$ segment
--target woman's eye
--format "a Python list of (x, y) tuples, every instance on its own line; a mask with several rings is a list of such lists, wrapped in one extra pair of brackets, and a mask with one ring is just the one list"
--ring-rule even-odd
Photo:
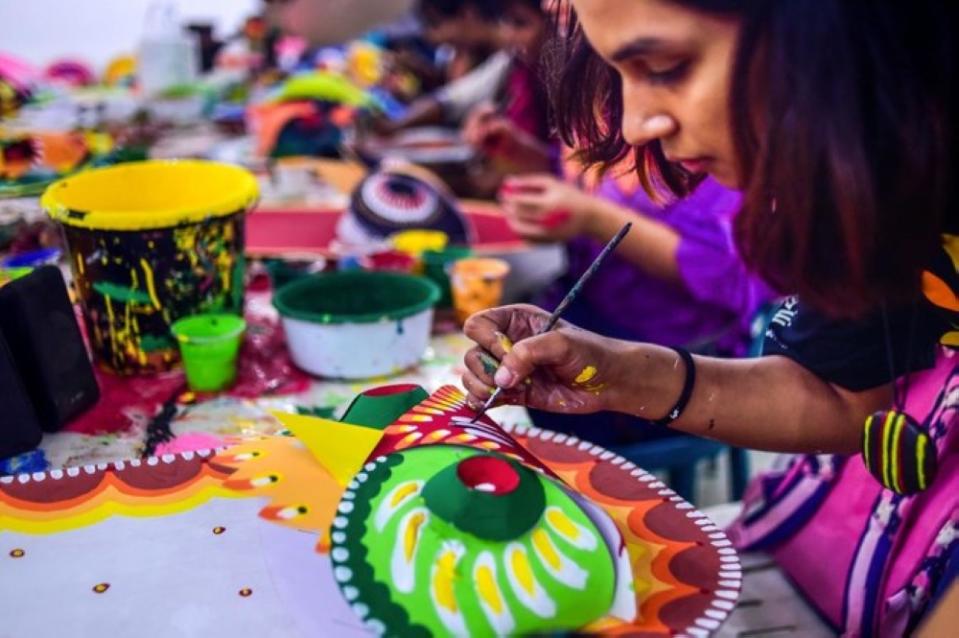
[(647, 79), (651, 84), (662, 85), (667, 85), (675, 83), (683, 79), (689, 67), (688, 61), (682, 61), (666, 68), (656, 69), (648, 67), (646, 73)]

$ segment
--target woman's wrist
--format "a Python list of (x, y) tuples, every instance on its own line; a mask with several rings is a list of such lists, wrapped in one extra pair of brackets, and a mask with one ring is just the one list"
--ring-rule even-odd
[(650, 344), (621, 342), (623, 351), (614, 357), (618, 369), (615, 377), (621, 381), (607, 394), (607, 410), (630, 414), (652, 421), (660, 420), (673, 408), (682, 391), (686, 376), (686, 368), (680, 355), (672, 349)]

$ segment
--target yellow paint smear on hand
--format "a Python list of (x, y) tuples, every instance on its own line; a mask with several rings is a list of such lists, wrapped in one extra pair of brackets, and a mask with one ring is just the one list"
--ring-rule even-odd
[(589, 382), (597, 375), (597, 369), (593, 366), (589, 365), (584, 368), (576, 378), (574, 382), (581, 385)]

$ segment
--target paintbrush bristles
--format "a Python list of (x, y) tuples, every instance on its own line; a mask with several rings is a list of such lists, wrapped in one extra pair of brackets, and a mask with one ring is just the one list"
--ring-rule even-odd
[[(606, 245), (593, 261), (589, 267), (572, 287), (550, 316), (546, 324), (535, 336), (541, 335), (552, 330), (558, 322), (562, 315), (569, 306), (578, 296), (585, 285), (595, 274), (610, 254), (614, 251), (631, 229), (631, 222), (624, 225), (620, 230)], [(502, 388), (498, 386), (471, 422), (476, 423), (492, 406), (502, 392)]]

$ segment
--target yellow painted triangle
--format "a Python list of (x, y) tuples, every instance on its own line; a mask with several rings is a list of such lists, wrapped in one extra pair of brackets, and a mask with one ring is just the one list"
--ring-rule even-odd
[(382, 438), (383, 431), (316, 417), (279, 412), (273, 412), (274, 416), (306, 446), (313, 456), (334, 478), (342, 486), (346, 486), (363, 465), (370, 454)]

